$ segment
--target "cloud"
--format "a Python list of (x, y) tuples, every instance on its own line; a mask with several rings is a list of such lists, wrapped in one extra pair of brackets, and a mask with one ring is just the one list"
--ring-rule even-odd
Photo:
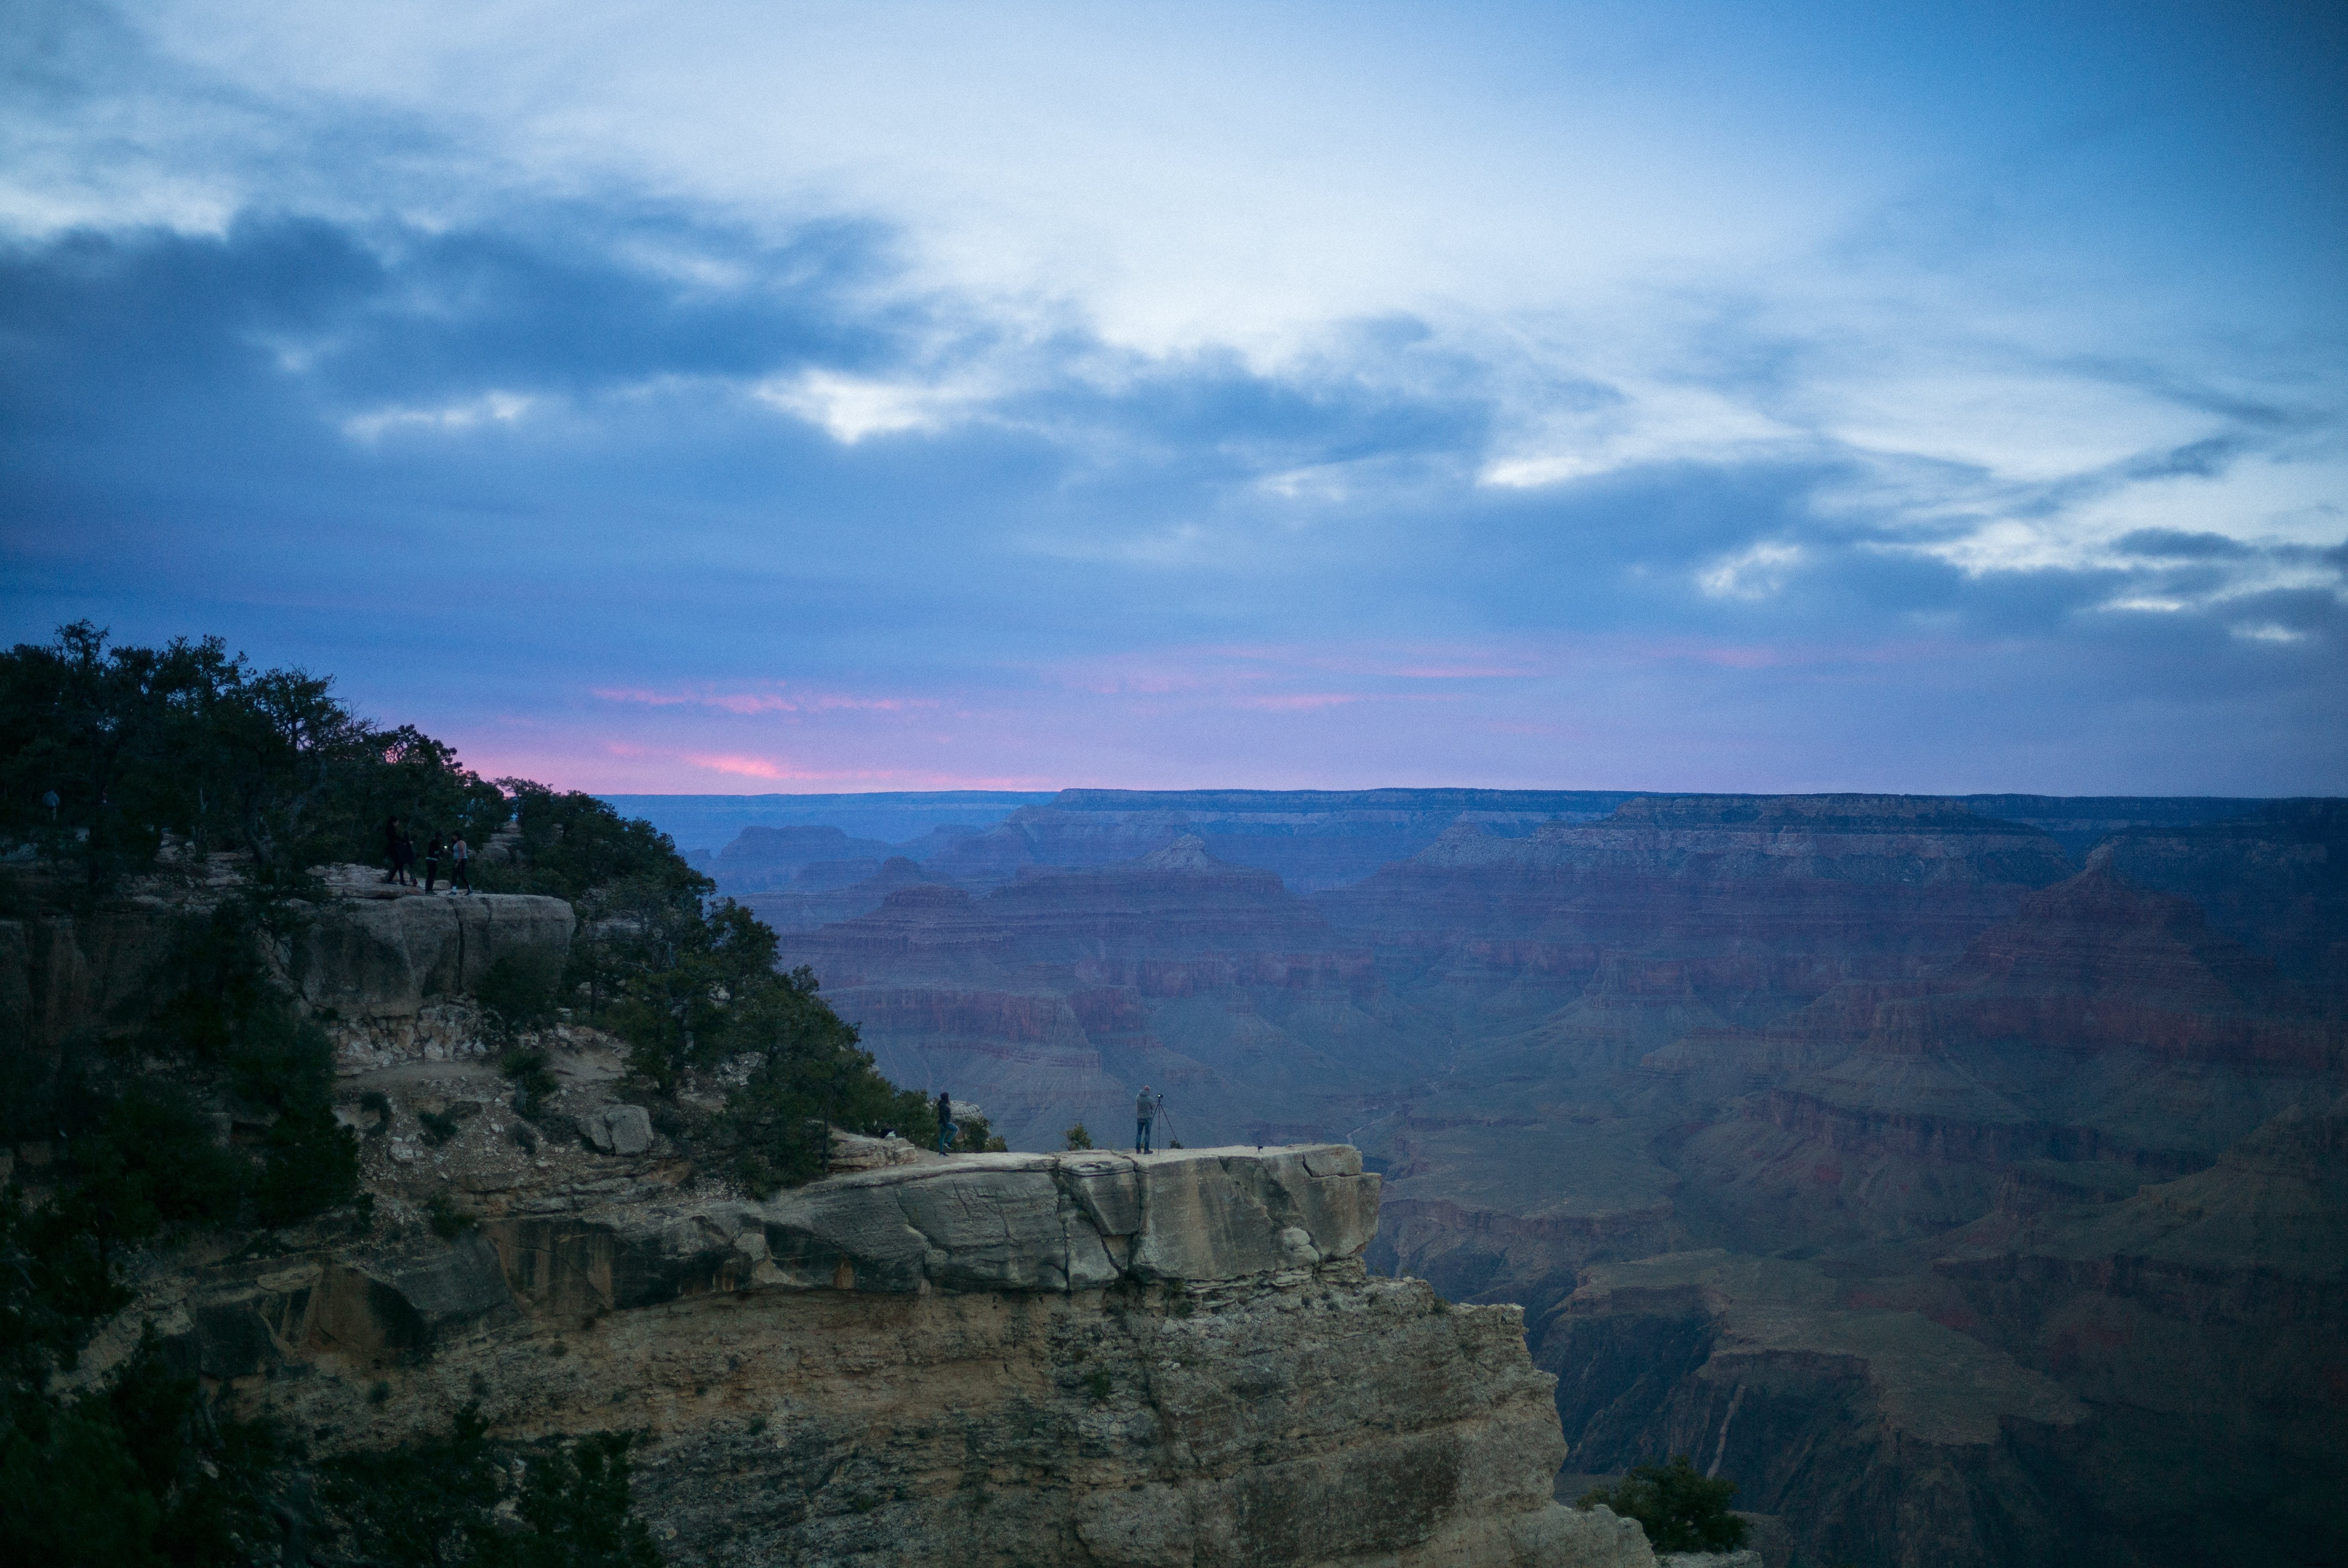
[[(2159, 145), (2051, 128), (2025, 78), (1969, 33), (1950, 45), (1988, 74), (1920, 82), (1883, 23), (1831, 30), (1836, 67), (1942, 105), (1929, 131), (1851, 102), (1785, 98), (1670, 17), (1572, 36), (1620, 67), (1614, 123), (1491, 52), (1488, 16), (1437, 36), (1362, 25), (1358, 45), (1241, 17), (1265, 60), (1320, 59), (1328, 79), (1282, 77), (1356, 146), (1240, 67), (1128, 17), (1031, 58), (949, 15), (904, 49), (904, 81), (969, 84), (967, 103), (870, 78), (858, 22), (742, 23), (737, 54), (802, 97), (728, 100), (736, 64), (700, 24), (623, 47), (620, 14), (589, 5), (558, 39), (491, 5), (456, 29), (421, 3), (366, 22), (380, 48), (342, 53), (355, 18), (299, 7), (268, 26), (237, 5), (148, 15), (59, 8), (0, 128), (16, 156), (0, 187), (0, 604), (22, 638), (86, 613), (139, 638), (218, 629), (261, 657), (335, 670), (366, 705), (582, 783), (835, 780), (1587, 782), (2312, 789), (2348, 786), (2340, 661), (2348, 507), (2342, 359), (2283, 228), (2252, 229), (2273, 253), (2209, 250), (2185, 201), (2115, 218), (2105, 187), (2153, 167), (2209, 195)], [(1082, 56), (1107, 72), (1026, 99), (947, 53), (950, 37), (1021, 79)], [(1241, 123), (1296, 161), (1194, 164)], [(1524, 50), (1579, 73), (1560, 23), (1526, 13)], [(1640, 64), (1676, 38), (1717, 104)], [(1202, 129), (1172, 82), (1216, 88), (1230, 120)], [(1840, 152), (1867, 124), (1932, 151)], [(1505, 78), (1525, 99), (1518, 125), (1468, 85)], [(2252, 47), (2229, 35), (2204, 53), (2219, 74)], [(1387, 120), (1343, 86), (1393, 84)], [(1755, 59), (1788, 46), (1730, 17)], [(272, 59), (319, 61), (297, 91)]]

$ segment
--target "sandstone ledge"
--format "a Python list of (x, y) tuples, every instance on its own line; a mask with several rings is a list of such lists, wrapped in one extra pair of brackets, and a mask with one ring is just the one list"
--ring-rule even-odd
[(1357, 1256), (1375, 1230), (1379, 1183), (1347, 1145), (1286, 1148), (976, 1156), (837, 1176), (760, 1203), (685, 1201), (492, 1220), (458, 1244), (241, 1262), (155, 1276), (115, 1340), (149, 1318), (240, 1413), (270, 1415), (332, 1450), (382, 1448), (444, 1427), (458, 1408), (477, 1400), (499, 1434), (520, 1440), (618, 1427), (639, 1432), (637, 1498), (670, 1560), (751, 1565), (1015, 1563), (1035, 1568), (1653, 1568), (1635, 1523), (1559, 1507), (1549, 1490), (1565, 1454), (1550, 1377), (1530, 1364), (1517, 1307), (1453, 1307), (1420, 1281), (1368, 1278)]
[(620, 1205), (578, 1214), (512, 1214), (486, 1225), (511, 1288), (522, 1299), (558, 1315), (600, 1313), (715, 1292), (771, 1289), (901, 1295), (993, 1292), (1069, 1294), (1131, 1285), (1210, 1284), (1354, 1262), (1376, 1232), (1379, 1183), (1349, 1145), (1187, 1151), (1143, 1156), (1103, 1153), (975, 1155), (839, 1176), (780, 1194), (771, 1201)]

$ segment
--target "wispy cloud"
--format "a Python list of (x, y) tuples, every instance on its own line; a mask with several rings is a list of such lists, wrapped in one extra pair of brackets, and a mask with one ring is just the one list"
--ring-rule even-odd
[(1349, 17), (1240, 10), (1203, 22), (941, 12), (875, 46), (878, 16), (723, 10), (646, 34), (631, 10), (588, 0), (553, 36), (530, 7), (419, 4), (376, 13), (165, 2), (139, 9), (57, 8), (0, 97), (0, 562), (15, 636), (88, 613), (134, 637), (218, 629), (262, 656), (336, 670), (355, 697), (451, 733), (474, 756), (649, 787), (723, 783), (1511, 781), (1790, 783), (2294, 790), (2348, 786), (2348, 384), (2334, 284), (2343, 156), (2319, 26), (2299, 47), (2224, 15), (2112, 29), (2043, 10), (1953, 22), (1922, 52), (1894, 15), (1757, 5)]

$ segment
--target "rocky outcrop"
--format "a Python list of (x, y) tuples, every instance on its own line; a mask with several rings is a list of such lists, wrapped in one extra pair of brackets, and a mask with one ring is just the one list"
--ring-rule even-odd
[(268, 1413), (331, 1448), (383, 1445), (438, 1426), (477, 1399), (499, 1435), (517, 1440), (623, 1425), (638, 1430), (636, 1497), (672, 1560), (762, 1563), (1280, 1564), (1641, 1568), (1654, 1562), (1635, 1523), (1555, 1504), (1550, 1482), (1564, 1455), (1549, 1378), (1530, 1365), (1517, 1309), (1452, 1307), (1422, 1284), (1365, 1276), (1358, 1255), (1375, 1227), (1378, 1182), (1346, 1147), (980, 1157), (838, 1176), (761, 1203), (674, 1201), (533, 1214), (529, 1195), (463, 1242), (154, 1275), (140, 1305), (237, 1409)]
[(1578, 1469), (1601, 1471), (1662, 1452), (1688, 1452), (1706, 1473), (1735, 1476), (1744, 1505), (1797, 1519), (1804, 1554), (1913, 1565), (2052, 1565), (2078, 1560), (2054, 1521), (2066, 1500), (2040, 1457), (2070, 1444), (2089, 1410), (2056, 1383), (1920, 1312), (1856, 1303), (1813, 1266), (1709, 1251), (1591, 1266), (1580, 1287), (1540, 1326), (1537, 1359), (1560, 1373), (1560, 1400)]
[[(263, 951), (298, 999), (335, 1036), (345, 1071), (478, 1049), (479, 1027), (463, 999), (501, 959), (524, 958), (559, 974), (576, 923), (570, 905), (557, 898), (514, 895), (433, 895), (385, 884), (371, 867), (321, 867), (325, 900), (292, 906), (295, 924)], [(27, 1046), (45, 1050), (77, 1028), (117, 1029), (141, 1013), (157, 969), (188, 920), (201, 920), (238, 886), (243, 871), (235, 856), (214, 861), (134, 880), (92, 912), (69, 914), (62, 898), (45, 907), (38, 881), (31, 882), (32, 907), (22, 917), (0, 922), (0, 1000), (25, 1024)]]
[(575, 928), (575, 916), (567, 901), (527, 895), (427, 896), (414, 889), (390, 887), (363, 868), (347, 867), (327, 880), (335, 899), (321, 906), (301, 929), (283, 962), (287, 976), (308, 1008), (355, 1025), (416, 1019), (430, 1001), (468, 992), (502, 959), (529, 958), (559, 974)]

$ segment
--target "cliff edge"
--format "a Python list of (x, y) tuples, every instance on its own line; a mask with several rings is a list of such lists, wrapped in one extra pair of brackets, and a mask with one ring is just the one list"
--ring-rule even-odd
[(1654, 1559), (1634, 1522), (1558, 1506), (1549, 1489), (1565, 1454), (1550, 1377), (1531, 1365), (1516, 1307), (1450, 1307), (1422, 1282), (1368, 1277), (1358, 1257), (1375, 1230), (1379, 1181), (1348, 1145), (975, 1157), (839, 1175), (757, 1203), (684, 1197), (593, 1205), (573, 1183), (511, 1194), (501, 1213), (458, 1240), (154, 1270), (114, 1342), (152, 1319), (240, 1414), (269, 1413), (326, 1450), (384, 1448), (439, 1427), (476, 1399), (498, 1435), (520, 1440), (613, 1428), (638, 1430), (636, 1497), (671, 1561), (735, 1563), (1127, 1565), (1649, 1565)]

